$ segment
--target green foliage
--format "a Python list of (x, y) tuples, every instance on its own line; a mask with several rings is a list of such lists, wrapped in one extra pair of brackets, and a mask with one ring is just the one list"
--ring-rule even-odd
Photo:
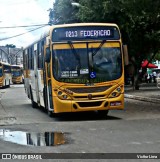
[(159, 60), (160, 62), (160, 53), (157, 53), (155, 57), (154, 56), (154, 60)]
[[(129, 38), (127, 42), (129, 43), (129, 48), (131, 52), (131, 54), (137, 57), (141, 60), (144, 58), (148, 58), (149, 55), (158, 51), (159, 51), (160, 45), (159, 28), (156, 27), (160, 26), (160, 21), (157, 19), (159, 15), (159, 11), (160, 3), (158, 0), (153, 1), (151, 0), (133, 0), (128, 2), (126, 6), (126, 7), (129, 19), (130, 28), (126, 29), (127, 33), (125, 34), (129, 35)], [(124, 28), (125, 30), (125, 25)]]
[(79, 8), (71, 5), (72, 0), (56, 0), (54, 7), (55, 15), (55, 19), (59, 19), (59, 23), (85, 22), (96, 22), (117, 23), (120, 28), (122, 35), (123, 42), (128, 45), (129, 54), (130, 58), (133, 57), (136, 59), (135, 63), (139, 68), (143, 59), (153, 58), (152, 56), (156, 54), (160, 49), (160, 1), (158, 0), (100, 0), (76, 0), (73, 2), (77, 2), (80, 4)]
[(60, 24), (71, 23), (76, 22), (78, 21), (76, 16), (77, 10), (77, 9), (72, 7), (71, 0), (56, 0), (54, 4), (54, 19), (56, 24)]

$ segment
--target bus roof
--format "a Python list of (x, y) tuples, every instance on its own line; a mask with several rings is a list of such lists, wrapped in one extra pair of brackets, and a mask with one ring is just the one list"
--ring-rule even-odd
[(23, 65), (10, 65), (13, 67), (18, 67), (23, 68)]
[(49, 36), (49, 31), (50, 33), (51, 26), (49, 26), (44, 32), (39, 35), (39, 37), (34, 40), (36, 41), (30, 42), (32, 43), (23, 48), (23, 50), (26, 49), (31, 46), (35, 44), (39, 41), (44, 39), (45, 37)]
[(51, 29), (65, 27), (71, 27), (84, 26), (114, 26), (118, 28), (118, 25), (114, 23), (74, 23), (72, 24), (63, 24), (51, 26)]
[(117, 24), (113, 23), (73, 23), (71, 24), (61, 24), (50, 26), (48, 26), (47, 30), (43, 33), (42, 33), (40, 37), (27, 46), (23, 48), (25, 49), (24, 50), (40, 41), (41, 40), (42, 40), (51, 34), (52, 30), (56, 29), (55, 28), (71, 27), (86, 26), (114, 26), (118, 28), (119, 31), (119, 28)]
[(8, 63), (0, 61), (0, 64), (7, 65), (11, 65)]

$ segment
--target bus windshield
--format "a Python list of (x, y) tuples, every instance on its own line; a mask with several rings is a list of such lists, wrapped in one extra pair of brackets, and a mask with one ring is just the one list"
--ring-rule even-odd
[[(65, 49), (56, 49), (55, 47), (53, 54), (53, 75), (55, 79), (61, 82), (73, 83), (77, 83), (84, 84), (88, 82), (96, 83), (100, 82), (104, 82), (108, 81), (115, 80), (121, 77), (122, 73), (122, 58), (120, 50), (120, 45), (119, 45), (115, 47), (110, 46), (108, 47), (106, 41), (97, 51), (97, 47), (94, 46), (95, 42), (93, 43), (86, 43), (86, 48), (70, 48), (72, 47)], [(90, 54), (92, 57), (91, 61), (90, 59)], [(92, 66), (90, 64), (91, 62)], [(76, 44), (71, 44), (74, 45)]]
[(2, 73), (2, 68), (0, 66), (0, 78), (3, 74)]
[(17, 71), (19, 70), (15, 71), (12, 71), (12, 76), (15, 77), (21, 76), (21, 71)]

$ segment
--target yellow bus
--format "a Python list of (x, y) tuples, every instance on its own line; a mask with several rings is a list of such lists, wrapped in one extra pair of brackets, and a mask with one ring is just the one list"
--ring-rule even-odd
[(96, 111), (105, 115), (112, 109), (124, 109), (124, 70), (123, 47), (120, 32), (118, 27), (116, 24), (102, 23), (78, 23), (76, 24), (68, 24), (51, 26), (46, 34), (37, 41), (25, 48), (23, 53), (24, 67), (24, 74), (25, 90), (32, 103), (32, 107), (43, 106), (47, 111), (49, 115), (66, 112)]
[(24, 68), (20, 65), (11, 65), (12, 80), (12, 83), (15, 84), (19, 84), (24, 82), (23, 69)]
[(12, 82), (11, 68), (10, 64), (4, 62), (0, 62), (0, 87), (4, 87), (2, 88), (6, 87), (10, 87), (10, 85)]

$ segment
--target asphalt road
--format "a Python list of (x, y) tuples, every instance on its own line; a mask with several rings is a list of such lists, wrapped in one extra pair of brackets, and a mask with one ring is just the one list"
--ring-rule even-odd
[[(96, 112), (84, 113), (69, 113), (60, 115), (54, 118), (50, 118), (43, 110), (37, 109), (33, 109), (24, 91), (23, 85), (14, 85), (10, 88), (4, 89), (0, 89), (0, 152), (3, 153), (138, 153), (136, 154), (145, 153), (159, 153), (160, 147), (160, 104), (145, 102), (129, 99), (125, 99), (125, 109), (122, 111), (116, 110), (110, 111), (107, 117), (103, 118), (99, 117)], [(53, 138), (46, 147), (46, 140), (43, 139), (49, 134), (49, 138)], [(85, 160), (80, 160), (64, 160), (67, 161), (107, 161), (106, 160)], [(131, 160), (123, 159), (123, 161), (134, 161), (136, 160)], [(118, 161), (109, 159), (108, 161)], [(60, 159), (55, 161), (61, 161)], [(159, 161), (158, 159), (153, 161)]]

